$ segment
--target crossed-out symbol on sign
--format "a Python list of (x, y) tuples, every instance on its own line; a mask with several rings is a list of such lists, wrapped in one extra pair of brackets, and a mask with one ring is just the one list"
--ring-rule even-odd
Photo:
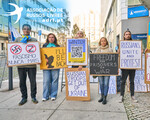
[(22, 49), (20, 45), (14, 45), (10, 47), (10, 50), (12, 54), (17, 55), (21, 53), (22, 51)]
[(33, 44), (28, 44), (26, 47), (26, 51), (29, 53), (34, 53), (36, 50), (36, 46)]

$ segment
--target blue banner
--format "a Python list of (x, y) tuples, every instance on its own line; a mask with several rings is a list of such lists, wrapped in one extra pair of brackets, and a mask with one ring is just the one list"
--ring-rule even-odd
[(140, 6), (136, 7), (128, 8), (128, 18), (132, 18), (139, 17), (149, 16), (149, 12), (148, 9), (143, 6)]
[(132, 34), (132, 38), (133, 40), (142, 39), (147, 39), (147, 34)]

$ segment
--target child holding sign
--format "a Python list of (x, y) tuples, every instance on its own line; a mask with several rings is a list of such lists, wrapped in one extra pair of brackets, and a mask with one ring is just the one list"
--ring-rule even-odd
[[(43, 96), (42, 101), (45, 101), (49, 99), (50, 97), (53, 102), (55, 100), (57, 96), (58, 86), (59, 73), (60, 69), (53, 69), (51, 70), (43, 70)], [(42, 46), (45, 47), (59, 47), (58, 43), (57, 45), (57, 40), (56, 36), (52, 33), (48, 34), (46, 41), (46, 43)], [(45, 54), (45, 58), (47, 62), (47, 66), (49, 66), (49, 63), (51, 63), (52, 60), (53, 62), (53, 56), (47, 57)], [(51, 66), (50, 64), (51, 67), (52, 69), (53, 67)]]
[[(98, 78), (99, 82), (99, 86), (101, 90), (101, 97), (98, 101), (98, 102), (102, 102), (102, 104), (106, 104), (107, 103), (106, 99), (108, 92), (109, 86), (109, 82), (110, 76), (99, 76)], [(114, 51), (110, 48), (109, 49), (109, 45), (107, 39), (104, 37), (102, 37), (99, 42), (99, 46), (96, 51), (96, 53), (109, 53)]]

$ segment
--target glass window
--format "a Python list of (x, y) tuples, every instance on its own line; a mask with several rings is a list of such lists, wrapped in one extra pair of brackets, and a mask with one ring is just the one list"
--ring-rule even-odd
[(0, 24), (0, 32), (2, 32), (2, 24)]
[(133, 5), (140, 5), (141, 4), (140, 0), (128, 0), (128, 6)]
[(5, 25), (4, 30), (5, 33), (8, 33), (8, 27), (9, 26)]
[(119, 14), (120, 4), (120, 0), (115, 1), (117, 2), (117, 3), (116, 16), (120, 15)]
[(1, 50), (4, 50), (4, 43), (1, 43)]

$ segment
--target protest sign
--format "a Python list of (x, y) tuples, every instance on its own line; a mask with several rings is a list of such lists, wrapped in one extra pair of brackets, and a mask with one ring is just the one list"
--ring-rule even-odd
[(66, 43), (67, 49), (66, 48), (67, 52), (67, 65), (86, 65), (88, 64), (87, 60), (88, 62), (87, 51), (88, 51), (87, 44), (87, 39), (85, 38), (81, 38), (83, 39), (67, 39), (67, 45)]
[(150, 49), (150, 22), (148, 22), (148, 25), (147, 30), (148, 28), (147, 35), (147, 48)]
[(136, 39), (136, 41), (132, 40), (124, 41), (125, 40), (121, 41), (120, 42), (120, 47), (119, 45), (120, 49), (120, 69), (141, 69), (142, 67), (142, 43), (141, 41), (137, 41)]
[(107, 76), (114, 75), (118, 75), (118, 54), (114, 53), (93, 53), (91, 54), (90, 55), (90, 75), (97, 76)]
[(85, 101), (89, 101), (90, 99), (90, 93), (89, 78), (89, 72), (88, 68), (82, 68), (82, 70), (80, 71), (78, 71), (78, 68), (66, 68), (65, 70), (66, 86), (66, 99), (69, 100), (74, 100)]
[(34, 64), (41, 63), (40, 52), (39, 47), (39, 43), (37, 42), (28, 42), (27, 44), (19, 43), (9, 43), (7, 44), (8, 50), (7, 52), (8, 56), (7, 54), (8, 58), (8, 62), (7, 60), (8, 67), (12, 66), (16, 66), (25, 65)]
[(150, 52), (146, 52), (145, 55), (145, 82), (146, 84), (150, 84)]
[[(135, 74), (134, 83), (134, 91), (137, 92), (147, 92), (148, 87), (147, 83), (146, 85), (144, 81), (145, 77), (144, 75), (145, 71), (145, 55), (143, 55), (142, 58), (142, 70), (136, 70)], [(128, 91), (130, 91), (130, 87), (129, 76), (127, 82)]]
[(41, 60), (40, 69), (45, 69), (43, 70), (50, 69), (56, 69), (63, 68), (67, 67), (66, 62), (66, 48), (64, 47), (50, 47), (48, 48), (41, 48)]

